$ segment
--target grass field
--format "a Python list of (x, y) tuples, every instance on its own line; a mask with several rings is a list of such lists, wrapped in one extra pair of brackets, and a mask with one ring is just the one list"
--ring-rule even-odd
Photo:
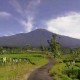
[[(24, 79), (25, 73), (27, 77), (27, 75), (31, 70), (41, 66), (47, 63), (48, 62), (47, 59), (46, 59), (44, 54), (34, 53), (26, 53), (24, 54), (4, 54), (0, 55), (0, 58), (6, 57), (7, 59), (6, 63), (0, 62), (0, 80), (24, 80)], [(17, 62), (10, 62), (9, 59), (15, 59), (13, 58), (20, 60), (18, 59), (23, 59), (21, 61)]]

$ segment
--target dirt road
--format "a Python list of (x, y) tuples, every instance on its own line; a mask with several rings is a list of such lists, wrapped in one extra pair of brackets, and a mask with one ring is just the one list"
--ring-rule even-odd
[(40, 68), (32, 72), (28, 79), (26, 80), (54, 80), (50, 77), (49, 73), (49, 69), (52, 67), (53, 63), (53, 60), (49, 58), (48, 61), (49, 59), (49, 63), (44, 66), (43, 66)]

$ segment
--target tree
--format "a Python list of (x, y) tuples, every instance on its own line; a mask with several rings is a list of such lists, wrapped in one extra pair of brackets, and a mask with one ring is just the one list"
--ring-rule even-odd
[(54, 57), (56, 57), (60, 55), (60, 45), (56, 39), (57, 35), (56, 34), (52, 34), (52, 36), (51, 40), (48, 40), (49, 46), (51, 52), (54, 53)]
[(44, 46), (40, 46), (40, 50), (43, 51), (45, 51), (45, 47)]
[(25, 45), (23, 49), (28, 50), (32, 50), (34, 48), (30, 45)]

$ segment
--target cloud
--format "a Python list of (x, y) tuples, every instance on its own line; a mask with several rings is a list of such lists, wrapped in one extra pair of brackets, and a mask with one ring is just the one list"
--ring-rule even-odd
[(26, 15), (33, 16), (34, 16), (34, 15), (36, 11), (37, 6), (40, 4), (41, 0), (31, 0), (27, 7), (25, 13), (26, 11)]
[(24, 26), (26, 32), (30, 32), (32, 30), (33, 26), (33, 18), (29, 17), (27, 22), (24, 20), (23, 20), (19, 22)]
[(24, 24), (26, 32), (30, 32), (34, 26), (34, 20), (36, 12), (36, 9), (39, 4), (40, 4), (41, 0), (34, 0), (30, 1), (30, 2), (25, 10), (26, 18), (27, 18), (27, 22), (24, 23), (26, 24)]
[(23, 16), (23, 11), (21, 6), (17, 0), (11, 0), (9, 1), (10, 5), (12, 5), (17, 12), (21, 15)]
[(6, 18), (11, 16), (11, 14), (7, 12), (4, 12), (0, 11), (0, 18)]
[(79, 38), (80, 40), (80, 13), (75, 12), (71, 12), (63, 16), (58, 17), (54, 19), (54, 18), (46, 22), (47, 28), (48, 30), (58, 34), (69, 36), (75, 38)]
[(27, 5), (25, 9), (23, 9), (23, 8), (18, 1), (19, 0), (10, 0), (10, 2), (9, 2), (14, 8), (22, 17), (21, 19), (17, 19), (17, 16), (16, 19), (17, 21), (24, 26), (24, 30), (27, 32), (31, 31), (34, 26), (34, 20), (36, 12), (37, 6), (40, 4), (41, 0), (30, 0), (29, 4)]

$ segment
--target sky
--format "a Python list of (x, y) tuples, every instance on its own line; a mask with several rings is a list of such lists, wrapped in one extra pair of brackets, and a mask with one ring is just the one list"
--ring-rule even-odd
[(27, 33), (33, 30), (40, 28), (46, 29), (54, 33), (55, 33), (71, 37), (80, 39), (80, 0), (0, 0), (0, 36), (7, 36), (19, 33)]

